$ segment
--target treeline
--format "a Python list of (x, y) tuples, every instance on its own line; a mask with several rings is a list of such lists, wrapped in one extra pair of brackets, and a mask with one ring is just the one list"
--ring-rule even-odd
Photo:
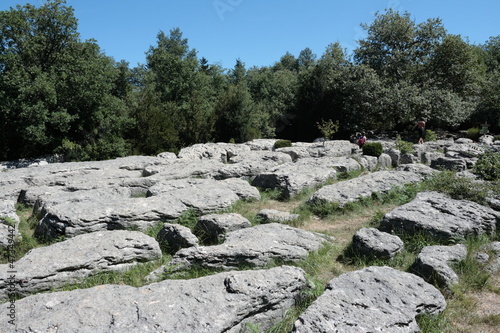
[(201, 142), (241, 142), (257, 138), (279, 137), (297, 141), (309, 141), (321, 135), (316, 125), (321, 119), (339, 121), (339, 138), (365, 129), (402, 130), (410, 128), (418, 118), (424, 117), (433, 128), (453, 129), (470, 127), (487, 121), (495, 132), (500, 128), (500, 36), (492, 37), (482, 45), (473, 45), (461, 36), (448, 34), (440, 19), (430, 19), (417, 25), (408, 14), (390, 10), (377, 14), (371, 25), (362, 25), (368, 36), (359, 42), (359, 47), (349, 54), (337, 43), (330, 44), (319, 58), (307, 47), (297, 57), (288, 53), (271, 66), (247, 68), (240, 59), (228, 70), (199, 57), (178, 28), (157, 34), (157, 43), (147, 51), (144, 65), (132, 69), (125, 61), (116, 62), (101, 51), (95, 40), (80, 41), (73, 9), (63, 0), (54, 0), (37, 7), (28, 4), (0, 12), (0, 161), (55, 153), (62, 154), (69, 160), (105, 159), (133, 154), (154, 154), (164, 151), (177, 151), (182, 147)]

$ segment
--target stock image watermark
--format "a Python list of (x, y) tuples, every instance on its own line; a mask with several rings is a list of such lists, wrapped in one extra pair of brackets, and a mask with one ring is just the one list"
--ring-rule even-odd
[(14, 249), (15, 245), (16, 237), (15, 229), (12, 223), (8, 223), (8, 236), (7, 234), (8, 241), (7, 252), (8, 260), (8, 264), (7, 277), (5, 280), (6, 288), (9, 301), (3, 306), (7, 306), (7, 319), (9, 324), (15, 325), (16, 319), (16, 303), (17, 288), (16, 286), (18, 282), (16, 276), (17, 272), (14, 264), (15, 260), (14, 253), (15, 253)]
[(242, 4), (244, 0), (214, 0), (212, 3), (215, 10), (221, 21), (224, 21), (225, 17), (226, 14), (235, 10), (238, 6)]

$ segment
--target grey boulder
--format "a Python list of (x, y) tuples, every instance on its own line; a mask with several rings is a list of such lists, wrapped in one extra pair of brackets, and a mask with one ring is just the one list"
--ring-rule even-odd
[(358, 230), (353, 237), (352, 246), (357, 252), (363, 255), (373, 257), (384, 259), (389, 259), (394, 257), (398, 253), (404, 249), (404, 245), (401, 239), (397, 236), (382, 232), (374, 228), (363, 228)]
[(199, 242), (198, 238), (193, 234), (189, 228), (181, 225), (177, 224), (164, 223), (163, 227), (158, 233), (156, 238), (163, 249), (168, 253), (172, 254), (183, 248), (194, 246), (198, 246)]
[(421, 192), (412, 201), (393, 210), (385, 215), (382, 220), (379, 229), (387, 232), (394, 231), (403, 231), (411, 234), (423, 232), (431, 236), (436, 239), (447, 239), (472, 235), (489, 234), (494, 234), (498, 228), (500, 221), (500, 213), (492, 209), (467, 200), (458, 200), (452, 199), (444, 194), (437, 192)]
[(451, 264), (455, 264), (465, 259), (467, 255), (467, 247), (461, 243), (453, 246), (425, 246), (409, 269), (433, 284), (435, 281), (439, 286), (448, 287), (458, 282), (458, 277), (454, 270), (452, 269)]
[(340, 332), (344, 333), (371, 332), (420, 332), (419, 327), (415, 319), (418, 314), (438, 314), (445, 309), (446, 303), (442, 294), (434, 287), (415, 275), (386, 267), (368, 267), (361, 270), (344, 274), (330, 281), (326, 287), (326, 291), (303, 313), (295, 323), (292, 333), (321, 333)]
[(221, 242), (225, 239), (225, 235), (229, 232), (245, 228), (248, 228), (252, 226), (249, 220), (239, 214), (233, 213), (228, 213), (224, 214), (212, 214), (201, 216), (198, 221), (194, 229), (194, 233), (204, 240), (205, 243), (212, 244), (217, 244)]
[(266, 330), (275, 323), (281, 321), (289, 308), (294, 305), (295, 300), (307, 286), (304, 270), (294, 267), (283, 266), (267, 270), (228, 272), (190, 280), (166, 280), (139, 288), (122, 285), (104, 285), (85, 289), (30, 296), (16, 302), (16, 320), (14, 326), (8, 323), (8, 306), (2, 306), (0, 314), (5, 320), (0, 321), (0, 330), (7, 332), (55, 332), (87, 333), (102, 332), (128, 333), (133, 332), (159, 332), (228, 333), (253, 332), (246, 323), (258, 326), (262, 330)]
[(369, 197), (375, 193), (385, 193), (395, 187), (407, 184), (419, 182), (423, 180), (423, 176), (414, 172), (398, 171), (378, 171), (372, 173), (348, 180), (325, 186), (316, 191), (308, 201), (310, 203), (324, 202), (331, 203), (337, 203), (340, 208), (350, 202), (354, 202), (362, 198)]

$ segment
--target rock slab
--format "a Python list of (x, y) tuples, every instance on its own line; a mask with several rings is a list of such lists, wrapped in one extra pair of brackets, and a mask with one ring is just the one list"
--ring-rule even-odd
[[(82, 235), (44, 247), (34, 248), (18, 261), (13, 263), (16, 272), (15, 277), (19, 284), (15, 292), (22, 296), (61, 287), (68, 284), (81, 282), (85, 278), (103, 272), (122, 271), (140, 262), (145, 262), (160, 259), (162, 254), (159, 245), (154, 238), (137, 231), (105, 231)], [(10, 269), (9, 264), (1, 264), (0, 269), (0, 300), (4, 301), (8, 299), (8, 278)]]
[(415, 275), (386, 267), (368, 267), (361, 270), (344, 274), (330, 281), (325, 291), (297, 320), (292, 331), (296, 333), (320, 333), (340, 332), (344, 333), (371, 332), (420, 332), (419, 328), (415, 318), (418, 314), (438, 314), (446, 308), (446, 303), (442, 294), (434, 287)]
[[(184, 332), (211, 333), (224, 332), (229, 333), (252, 332), (245, 323), (257, 324), (263, 331), (281, 320), (288, 309), (294, 304), (294, 300), (307, 285), (304, 271), (295, 267), (283, 266), (267, 270), (227, 272), (191, 280), (166, 280), (139, 288), (122, 285), (104, 285), (86, 289), (31, 296), (16, 302), (16, 322), (14, 326), (8, 324), (7, 319), (0, 322), (0, 332), (60, 332), (83, 333), (106, 332), (122, 333), (139, 332)], [(6, 306), (1, 306), (0, 314), (3, 318), (7, 318), (8, 310)]]

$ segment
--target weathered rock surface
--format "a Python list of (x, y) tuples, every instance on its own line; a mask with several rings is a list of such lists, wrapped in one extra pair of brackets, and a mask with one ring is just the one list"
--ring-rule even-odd
[[(102, 230), (138, 228), (142, 230), (155, 226), (158, 222), (177, 218), (188, 209), (193, 209), (200, 213), (208, 213), (228, 208), (240, 199), (237, 193), (231, 190), (225, 183), (210, 179), (181, 179), (156, 183), (148, 189), (148, 198), (124, 198), (119, 195), (115, 196), (102, 196), (98, 200), (64, 201), (53, 205), (49, 198), (49, 204), (43, 206), (40, 212), (41, 219), (35, 231), (37, 236), (50, 239), (63, 235), (70, 237), (80, 234)], [(246, 182), (246, 187), (252, 187)]]
[(201, 216), (198, 221), (194, 229), (195, 233), (206, 242), (210, 244), (217, 244), (221, 242), (225, 239), (225, 235), (229, 232), (245, 228), (248, 228), (252, 226), (249, 220), (239, 214), (233, 213), (228, 213), (226, 214), (212, 214)]
[(457, 263), (465, 259), (467, 255), (467, 247), (461, 243), (453, 246), (428, 246), (424, 247), (412, 265), (410, 270), (422, 277), (427, 281), (433, 283), (435, 282), (444, 287), (449, 287), (458, 281), (458, 277), (450, 265)]
[(279, 165), (292, 162), (292, 158), (287, 154), (279, 152), (269, 151), (251, 151), (245, 154), (232, 157), (229, 164), (225, 164), (213, 172), (213, 178), (217, 179), (240, 178), (250, 179)]
[[(66, 332), (78, 333), (111, 332), (119, 333), (142, 332), (201, 332), (212, 333), (225, 332), (230, 333), (251, 332), (246, 323), (257, 325), (263, 330), (270, 328), (272, 324), (282, 320), (287, 310), (294, 304), (294, 300), (307, 285), (305, 274), (300, 268), (283, 266), (267, 270), (227, 272), (191, 280), (166, 280), (139, 288), (121, 285), (105, 285), (87, 289), (36, 295), (25, 298), (16, 302), (16, 323), (14, 327), (5, 320), (0, 321), (0, 330), (7, 332)], [(8, 310), (6, 306), (2, 306), (0, 314), (3, 318), (7, 318)]]
[(292, 331), (296, 333), (320, 333), (340, 332), (344, 333), (367, 332), (420, 332), (415, 317), (420, 314), (438, 314), (445, 309), (446, 303), (442, 294), (434, 287), (418, 276), (386, 267), (369, 267), (362, 270), (344, 274), (330, 281), (325, 291), (297, 320)]
[(447, 157), (445, 156), (443, 157), (439, 157), (434, 160), (431, 161), (430, 166), (435, 169), (441, 169), (457, 171), (459, 172), (467, 169), (467, 163), (466, 159), (462, 158)]
[(203, 144), (196, 144), (192, 146), (183, 148), (179, 151), (178, 158), (183, 159), (211, 159), (219, 161), (225, 163), (227, 163), (232, 156), (243, 155), (247, 153), (251, 150), (249, 146), (245, 145), (225, 143), (207, 143)]
[(401, 230), (411, 234), (419, 232), (424, 232), (437, 239), (447, 239), (455, 237), (464, 237), (472, 235), (487, 234), (492, 234), (497, 230), (500, 223), (500, 213), (492, 209), (467, 200), (454, 200), (441, 193), (435, 192), (422, 192), (417, 195), (415, 199), (409, 203), (401, 206), (386, 214), (383, 218), (379, 229), (388, 232), (396, 230)]
[(263, 209), (258, 212), (256, 216), (258, 220), (262, 223), (270, 223), (274, 222), (279, 223), (284, 223), (288, 222), (293, 221), (299, 218), (299, 214), (293, 214), (273, 209)]
[(11, 200), (0, 200), (0, 248), (7, 248), (20, 240), (19, 226), (20, 220), (16, 212), (15, 202)]
[[(34, 248), (18, 261), (13, 263), (15, 274), (15, 280), (20, 282), (15, 291), (20, 295), (25, 296), (37, 292), (49, 290), (80, 281), (84, 278), (98, 273), (112, 271), (122, 271), (140, 262), (144, 262), (161, 259), (161, 250), (155, 239), (137, 231), (105, 231), (82, 235), (44, 247)], [(7, 264), (1, 264), (0, 269), (0, 301), (8, 300), (8, 283), (7, 278), (12, 268)]]
[(187, 248), (193, 246), (197, 246), (199, 242), (198, 238), (193, 234), (189, 228), (178, 224), (165, 223), (156, 238), (158, 241), (161, 247), (165, 249), (167, 253), (172, 254), (176, 252), (182, 248)]
[(324, 183), (331, 178), (336, 178), (338, 172), (346, 172), (361, 169), (361, 165), (355, 160), (351, 158), (341, 157), (325, 157), (323, 158), (307, 158), (301, 159), (294, 163), (287, 163), (260, 174), (252, 181), (252, 185), (258, 187), (263, 188), (280, 189), (284, 198), (288, 198), (307, 188), (313, 188)]
[(176, 253), (169, 264), (170, 268), (174, 270), (183, 270), (195, 265), (207, 268), (229, 270), (239, 267), (263, 267), (275, 260), (286, 262), (294, 262), (306, 258), (308, 254), (321, 248), (325, 242), (329, 240), (326, 236), (281, 224), (271, 223), (238, 230), (227, 233), (224, 244), (212, 246), (204, 246), (182, 249)]
[(406, 184), (419, 182), (423, 180), (422, 176), (414, 172), (398, 171), (378, 171), (352, 179), (325, 186), (315, 192), (309, 200), (310, 203), (320, 202), (337, 203), (341, 207), (350, 202), (353, 202), (365, 197), (369, 197), (374, 193), (382, 193), (387, 192), (393, 188), (398, 186), (402, 186)]
[(398, 252), (403, 251), (404, 245), (401, 239), (397, 236), (382, 232), (374, 228), (363, 228), (357, 231), (353, 237), (352, 244), (353, 248), (362, 255), (384, 259), (389, 259), (394, 257)]

